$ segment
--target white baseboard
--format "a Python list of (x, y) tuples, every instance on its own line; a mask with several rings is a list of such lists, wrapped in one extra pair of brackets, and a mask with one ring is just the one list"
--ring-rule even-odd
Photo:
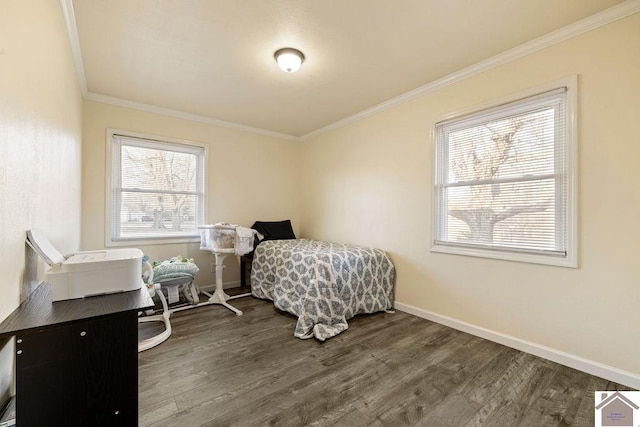
[(394, 307), (398, 310), (438, 323), (479, 337), (564, 365), (590, 374), (599, 377), (640, 390), (640, 375), (613, 367), (575, 355), (515, 337), (491, 330), (435, 313), (403, 303), (395, 302)]
[[(241, 285), (240, 281), (238, 280), (236, 281), (226, 282), (226, 280), (223, 284), (223, 289), (227, 289), (231, 288), (240, 287)], [(198, 288), (202, 291), (207, 291), (207, 292), (216, 290), (215, 289), (215, 284), (210, 284), (206, 285), (199, 285)]]

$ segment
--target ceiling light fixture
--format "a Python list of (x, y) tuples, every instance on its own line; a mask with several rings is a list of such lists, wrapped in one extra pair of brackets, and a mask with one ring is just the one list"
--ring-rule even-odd
[(283, 48), (278, 50), (274, 53), (274, 57), (280, 68), (284, 71), (290, 73), (296, 72), (301, 66), (305, 59), (304, 54), (300, 51), (296, 49), (292, 48)]

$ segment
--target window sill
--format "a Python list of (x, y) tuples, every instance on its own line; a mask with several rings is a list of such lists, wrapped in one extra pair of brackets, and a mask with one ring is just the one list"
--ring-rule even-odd
[(135, 246), (142, 246), (159, 245), (193, 243), (200, 243), (200, 237), (192, 236), (182, 236), (180, 237), (169, 237), (147, 238), (137, 238), (113, 240), (109, 239), (105, 242), (106, 247)]
[(433, 245), (430, 250), (432, 252), (484, 258), (519, 262), (539, 264), (572, 268), (578, 267), (576, 258), (569, 255), (565, 257), (554, 256), (538, 254), (509, 252), (494, 250), (454, 247), (442, 245)]

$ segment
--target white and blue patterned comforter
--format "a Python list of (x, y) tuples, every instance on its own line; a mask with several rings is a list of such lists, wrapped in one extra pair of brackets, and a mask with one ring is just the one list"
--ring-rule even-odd
[(358, 314), (376, 312), (391, 309), (393, 305), (393, 289), (395, 270), (391, 261), (383, 250), (304, 239), (264, 241), (256, 248), (252, 265), (251, 280), (252, 293), (255, 297), (272, 300), (276, 308), (299, 316), (294, 335), (302, 339), (314, 337), (322, 341), (348, 329), (347, 320)]

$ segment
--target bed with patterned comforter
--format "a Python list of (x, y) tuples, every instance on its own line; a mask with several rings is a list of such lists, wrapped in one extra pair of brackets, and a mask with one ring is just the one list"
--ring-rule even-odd
[(294, 336), (305, 339), (314, 337), (322, 341), (339, 334), (348, 328), (347, 320), (360, 313), (372, 313), (391, 309), (393, 305), (394, 266), (385, 252), (378, 249), (304, 239), (290, 240), (271, 240), (260, 243), (254, 253), (251, 275), (252, 296), (273, 301), (275, 307), (298, 317)]

